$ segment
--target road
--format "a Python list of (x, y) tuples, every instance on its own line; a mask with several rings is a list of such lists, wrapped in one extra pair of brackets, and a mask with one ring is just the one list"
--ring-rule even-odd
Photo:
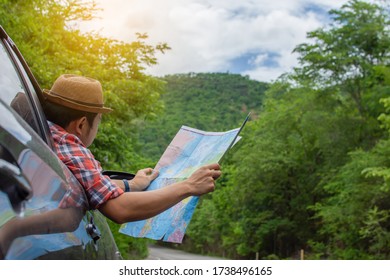
[(174, 249), (167, 248), (156, 245), (150, 245), (149, 248), (149, 255), (148, 260), (220, 260), (221, 258), (212, 257), (193, 254), (178, 250)]

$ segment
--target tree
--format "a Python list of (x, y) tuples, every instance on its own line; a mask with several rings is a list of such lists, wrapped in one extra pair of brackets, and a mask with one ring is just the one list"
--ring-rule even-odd
[(387, 63), (390, 55), (389, 51), (390, 39), (388, 27), (390, 23), (388, 13), (384, 7), (357, 0), (352, 0), (337, 10), (331, 10), (330, 14), (333, 18), (333, 22), (329, 28), (322, 28), (308, 33), (307, 37), (315, 43), (304, 43), (297, 46), (294, 51), (300, 54), (299, 62), (302, 66), (296, 69), (296, 77), (300, 83), (304, 82), (317, 87), (338, 86), (340, 90), (339, 94), (352, 99), (361, 116), (365, 117), (370, 116), (376, 118), (378, 112), (369, 106), (383, 96), (377, 96), (368, 93), (369, 88), (377, 82), (374, 78), (375, 66)]
[[(384, 105), (383, 112), (379, 117), (383, 127), (387, 132), (381, 140), (371, 149), (366, 151), (359, 149), (350, 153), (350, 159), (324, 187), (331, 196), (314, 207), (324, 224), (320, 232), (322, 237), (311, 243), (319, 257), (350, 259), (389, 259), (390, 255), (390, 157), (390, 98), (382, 98), (380, 102)], [(378, 91), (384, 90), (389, 91), (390, 87), (390, 68), (382, 68), (384, 80), (382, 84), (374, 88)]]

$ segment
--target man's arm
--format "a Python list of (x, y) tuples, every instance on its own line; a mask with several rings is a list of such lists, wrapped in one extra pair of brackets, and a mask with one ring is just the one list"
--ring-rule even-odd
[(104, 215), (118, 224), (150, 218), (160, 213), (173, 206), (182, 200), (190, 196), (199, 196), (213, 191), (215, 187), (215, 180), (219, 178), (221, 174), (220, 167), (218, 164), (212, 164), (201, 167), (197, 170), (187, 179), (181, 182), (173, 184), (157, 190), (142, 192), (131, 192), (125, 193), (113, 199), (109, 200), (99, 207), (99, 209)]

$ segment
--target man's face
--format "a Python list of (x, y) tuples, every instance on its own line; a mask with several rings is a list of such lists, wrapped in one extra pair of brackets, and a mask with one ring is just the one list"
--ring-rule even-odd
[(87, 123), (88, 124), (83, 127), (83, 139), (81, 139), (84, 144), (86, 147), (90, 146), (93, 142), (97, 134), (99, 125), (101, 121), (102, 115), (100, 112), (95, 118), (92, 126), (90, 126), (88, 120)]

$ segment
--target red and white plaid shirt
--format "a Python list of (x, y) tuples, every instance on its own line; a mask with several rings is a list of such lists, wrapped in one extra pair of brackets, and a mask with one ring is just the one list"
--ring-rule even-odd
[(96, 160), (91, 152), (81, 141), (76, 135), (69, 133), (61, 127), (55, 124), (48, 122), (58, 156), (61, 160), (72, 172), (84, 188), (88, 199), (90, 209), (96, 209), (110, 199), (117, 197), (123, 193), (124, 191), (115, 185), (109, 178), (109, 177), (102, 174), (102, 169), (100, 163)]

